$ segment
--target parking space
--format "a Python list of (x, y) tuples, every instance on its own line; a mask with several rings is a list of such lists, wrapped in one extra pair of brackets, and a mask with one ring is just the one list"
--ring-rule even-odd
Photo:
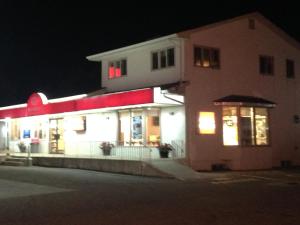
[(85, 225), (138, 225), (190, 225), (209, 224), (216, 225), (253, 224), (254, 220), (256, 224), (289, 225), (300, 224), (299, 206), (300, 202), (300, 172), (296, 170), (282, 170), (239, 172), (215, 172), (199, 173), (198, 179), (192, 180), (185, 180), (153, 178), (70, 169), (35, 167), (12, 167), (0, 166), (0, 224), (11, 225), (64, 225), (68, 224)]

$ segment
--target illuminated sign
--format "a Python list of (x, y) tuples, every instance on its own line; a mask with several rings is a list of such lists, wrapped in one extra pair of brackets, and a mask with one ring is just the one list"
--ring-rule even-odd
[(68, 118), (67, 124), (68, 122), (69, 129), (76, 131), (85, 131), (86, 129), (86, 117), (84, 116), (74, 116), (70, 118)]
[(30, 138), (30, 130), (24, 130), (23, 133), (23, 138)]

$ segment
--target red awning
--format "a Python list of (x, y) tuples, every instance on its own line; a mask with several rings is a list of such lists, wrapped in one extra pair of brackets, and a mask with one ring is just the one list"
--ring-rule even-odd
[(31, 116), (50, 114), (54, 114), (68, 112), (74, 112), (84, 110), (88, 110), (105, 108), (136, 105), (154, 103), (153, 88), (144, 89), (122, 92), (109, 94), (105, 94), (91, 97), (87, 97), (73, 100), (64, 101), (60, 102), (50, 103), (41, 98), (41, 94), (37, 93), (32, 94), (27, 102), (27, 106), (21, 107), (12, 108), (0, 110), (0, 119), (9, 118), (15, 118)]

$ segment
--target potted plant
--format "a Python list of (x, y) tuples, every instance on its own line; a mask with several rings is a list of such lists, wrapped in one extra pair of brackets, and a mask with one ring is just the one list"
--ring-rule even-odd
[(172, 145), (165, 143), (166, 144), (161, 144), (157, 146), (157, 148), (159, 151), (160, 157), (163, 158), (168, 158), (169, 154), (169, 152), (173, 150)]
[(18, 145), (20, 152), (24, 153), (25, 151), (26, 153), (26, 146), (24, 142), (20, 141), (18, 144)]
[(103, 155), (111, 155), (111, 150), (114, 146), (112, 143), (108, 142), (102, 142), (99, 147), (101, 150), (102, 148)]

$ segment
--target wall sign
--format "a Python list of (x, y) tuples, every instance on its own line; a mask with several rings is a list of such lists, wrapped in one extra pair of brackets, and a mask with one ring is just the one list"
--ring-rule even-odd
[(133, 116), (132, 119), (132, 139), (142, 139), (142, 116)]
[(30, 138), (30, 130), (23, 130), (23, 138)]

